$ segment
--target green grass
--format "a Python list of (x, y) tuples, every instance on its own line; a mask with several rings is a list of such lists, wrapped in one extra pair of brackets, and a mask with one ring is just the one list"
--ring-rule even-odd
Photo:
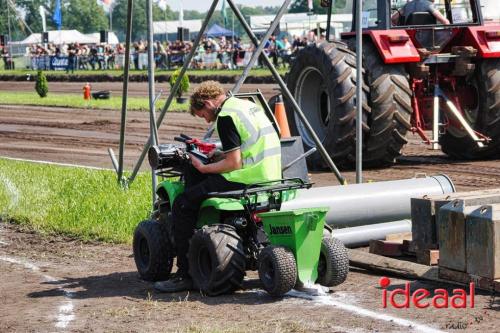
[[(56, 94), (50, 92), (50, 82), (49, 85), (49, 92), (47, 97), (43, 98), (39, 97), (36, 92), (10, 92), (0, 91), (0, 104), (30, 105), (43, 106), (53, 106), (77, 108), (106, 109), (117, 110), (121, 110), (122, 100), (121, 96), (116, 96), (106, 100), (96, 100), (84, 101), (83, 95), (71, 94)], [(134, 110), (145, 111), (149, 110), (149, 105), (148, 98), (136, 97), (128, 97), (128, 110)], [(176, 103), (174, 99), (168, 111), (187, 111), (189, 103), (181, 104)], [(157, 109), (161, 109), (163, 106), (167, 97), (165, 97), (156, 102)]]
[(150, 173), (140, 173), (129, 190), (123, 190), (117, 184), (115, 171), (110, 171), (58, 166), (27, 162), (15, 161), (0, 158), (0, 219), (9, 220), (29, 227), (42, 233), (61, 234), (85, 240), (95, 240), (109, 242), (121, 242), (130, 243), (135, 226), (142, 220), (147, 218), (150, 212), (151, 186)]
[[(188, 75), (193, 76), (221, 75), (226, 76), (237, 75), (241, 75), (244, 69), (228, 70), (207, 70), (189, 69), (187, 72)], [(123, 75), (123, 70), (78, 70), (73, 73), (75, 74), (82, 75), (94, 75), (98, 74), (105, 75), (118, 76)], [(25, 75), (27, 74), (36, 75), (36, 71), (27, 69), (5, 70), (2, 63), (0, 70), (0, 75)], [(251, 70), (249, 75), (254, 76), (272, 76), (271, 72), (266, 68), (256, 68)], [(44, 71), (48, 75), (57, 75), (70, 76), (74, 74), (69, 74), (64, 71)], [(173, 73), (174, 69), (170, 70), (157, 70), (154, 72), (158, 75), (169, 75)], [(146, 75), (148, 70), (131, 70), (130, 75), (139, 74)], [(277, 71), (283, 75), (289, 70), (287, 69), (281, 68)]]

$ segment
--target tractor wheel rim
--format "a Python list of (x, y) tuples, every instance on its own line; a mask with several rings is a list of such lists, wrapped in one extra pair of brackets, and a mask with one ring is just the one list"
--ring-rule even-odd
[[(295, 89), (295, 98), (305, 115), (307, 119), (321, 141), (325, 138), (330, 118), (330, 98), (328, 92), (324, 75), (316, 68), (311, 66), (303, 69), (297, 81)], [(316, 146), (314, 141), (311, 135), (296, 113), (294, 113), (295, 121), (297, 125), (297, 129), (305, 144), (311, 147)]]

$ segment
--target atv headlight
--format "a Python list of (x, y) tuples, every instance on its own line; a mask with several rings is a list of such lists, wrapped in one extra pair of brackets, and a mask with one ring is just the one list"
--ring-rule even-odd
[(164, 144), (156, 146), (151, 146), (148, 151), (148, 160), (150, 165), (154, 170), (170, 168), (178, 168), (182, 164), (183, 160), (183, 155), (180, 151), (184, 145), (170, 144)]
[(160, 154), (161, 152), (158, 146), (151, 146), (148, 151), (148, 160), (150, 165), (152, 169), (157, 170), (160, 165)]

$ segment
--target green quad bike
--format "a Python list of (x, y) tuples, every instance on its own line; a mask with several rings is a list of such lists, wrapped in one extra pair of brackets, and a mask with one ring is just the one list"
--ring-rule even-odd
[[(214, 296), (233, 292), (241, 287), (246, 270), (257, 270), (264, 289), (273, 296), (282, 296), (296, 286), (313, 283), (329, 287), (341, 284), (347, 277), (349, 265), (347, 250), (339, 240), (332, 237), (331, 229), (323, 223), (328, 208), (303, 209), (286, 212), (279, 211), (282, 202), (294, 198), (297, 189), (306, 188), (312, 186), (298, 178), (252, 185), (242, 190), (211, 194), (202, 204), (195, 232), (191, 240), (188, 255), (191, 276), (195, 285), (203, 294)], [(176, 256), (172, 230), (171, 207), (175, 199), (184, 189), (183, 170), (190, 164), (188, 152), (194, 153), (202, 159), (208, 144), (184, 136), (180, 139), (187, 145), (168, 144), (151, 147), (148, 153), (149, 164), (163, 180), (156, 188), (157, 198), (150, 219), (141, 222), (136, 228), (133, 241), (134, 258), (139, 274), (144, 280), (155, 281), (168, 279)]]

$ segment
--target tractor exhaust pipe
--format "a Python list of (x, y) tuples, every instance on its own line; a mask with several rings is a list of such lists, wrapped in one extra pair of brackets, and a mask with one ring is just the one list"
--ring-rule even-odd
[(451, 179), (444, 175), (433, 176), (401, 180), (347, 185), (341, 186), (317, 187), (298, 191), (296, 199), (282, 203), (281, 210), (289, 210), (314, 207), (329, 207), (330, 209), (326, 217), (326, 223), (335, 228), (349, 227), (410, 219), (411, 215), (411, 208), (410, 199), (416, 197), (422, 197), (426, 195), (446, 194), (455, 192), (455, 187)]

